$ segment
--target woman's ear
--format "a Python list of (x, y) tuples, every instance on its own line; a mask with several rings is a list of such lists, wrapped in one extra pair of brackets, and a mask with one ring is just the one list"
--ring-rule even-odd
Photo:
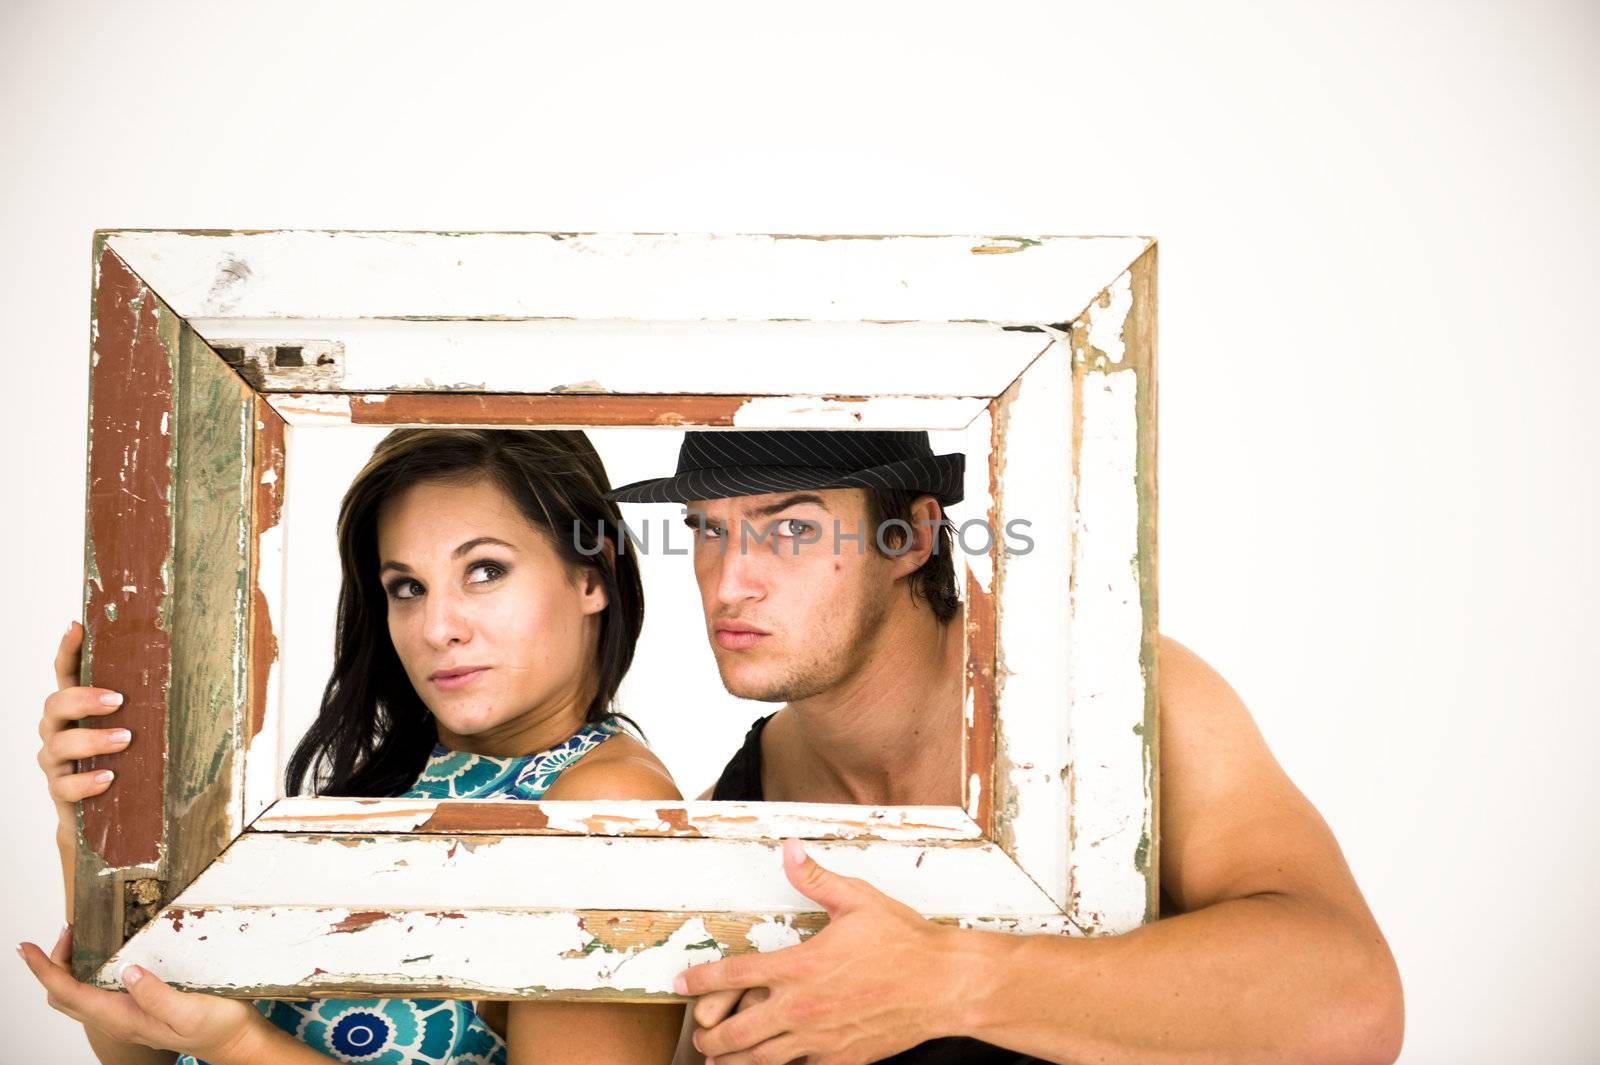
[[(598, 614), (608, 606), (609, 602), (600, 566), (596, 563), (580, 565), (580, 588), (583, 598), (584, 614)], [(616, 555), (614, 542), (608, 537), (602, 541), (602, 550), (608, 566), (614, 567)]]

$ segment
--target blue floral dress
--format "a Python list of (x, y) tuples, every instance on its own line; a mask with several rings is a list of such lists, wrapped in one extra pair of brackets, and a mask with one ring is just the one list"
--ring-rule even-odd
[[(426, 999), (315, 999), (287, 1001), (257, 1000), (254, 1004), (274, 1025), (336, 1061), (374, 1065), (507, 1065), (505, 1041), (477, 1015), (470, 1001)], [(400, 797), (538, 800), (565, 768), (621, 729), (613, 717), (585, 727), (561, 744), (534, 755), (510, 757), (479, 755), (435, 746), (416, 783)], [(189, 1055), (179, 1055), (176, 1065), (206, 1065)]]

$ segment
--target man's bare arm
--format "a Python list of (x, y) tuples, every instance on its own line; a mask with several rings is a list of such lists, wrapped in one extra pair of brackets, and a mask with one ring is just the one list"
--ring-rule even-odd
[(1394, 960), (1325, 822), (1279, 767), (1238, 695), (1214, 670), (1178, 642), (1163, 638), (1160, 651), (1162, 893), (1179, 913), (1124, 935), (1083, 939), (958, 932), (951, 938), (970, 1009), (965, 1033), (1054, 1061), (1107, 1063), (1393, 1063), (1404, 1034), (1401, 986)]

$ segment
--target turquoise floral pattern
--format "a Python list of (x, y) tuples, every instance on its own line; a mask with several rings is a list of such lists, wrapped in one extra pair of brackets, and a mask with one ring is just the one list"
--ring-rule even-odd
[[(475, 1012), (470, 1002), (447, 1000), (380, 999), (317, 999), (288, 1001), (257, 1000), (254, 1005), (274, 1025), (336, 1061), (369, 1065), (507, 1065), (506, 1043)], [(562, 744), (532, 755), (511, 757), (481, 755), (435, 746), (415, 784), (401, 797), (538, 800), (563, 770), (621, 729), (613, 717), (585, 726)], [(206, 1065), (189, 1055), (179, 1055), (176, 1065)]]
[(404, 796), (416, 798), (456, 798), (537, 800), (564, 770), (605, 739), (621, 730), (615, 719), (609, 718), (585, 728), (558, 746), (533, 755), (510, 758), (451, 751), (437, 744), (417, 781)]

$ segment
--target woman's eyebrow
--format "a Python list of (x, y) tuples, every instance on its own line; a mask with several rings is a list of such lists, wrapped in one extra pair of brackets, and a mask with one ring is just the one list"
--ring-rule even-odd
[[(452, 558), (459, 558), (475, 548), (485, 544), (496, 544), (515, 551), (515, 546), (505, 541), (492, 537), (480, 537), (465, 542), (452, 551)], [(410, 567), (402, 563), (390, 560), (382, 563), (379, 570), (380, 575), (391, 569), (407, 573), (411, 572)]]

